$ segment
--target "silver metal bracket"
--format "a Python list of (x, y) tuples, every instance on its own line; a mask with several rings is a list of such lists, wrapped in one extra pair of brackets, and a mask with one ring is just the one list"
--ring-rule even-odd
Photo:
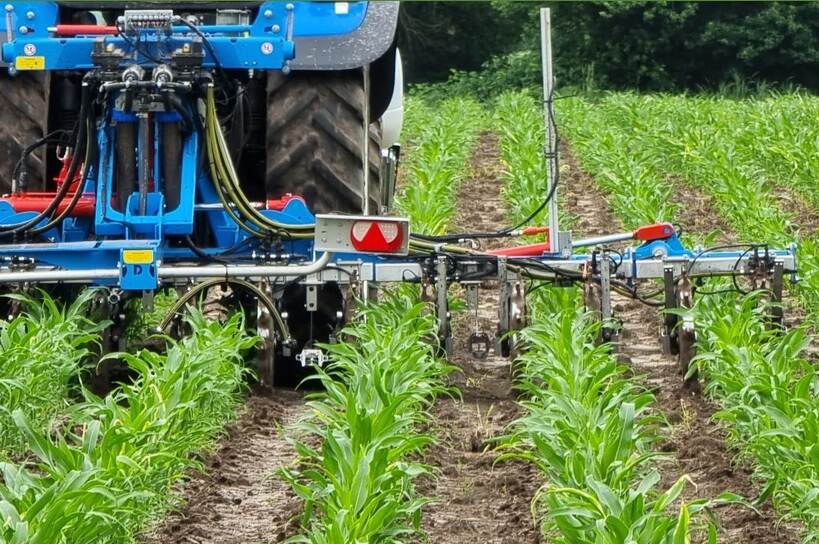
[(436, 260), (436, 276), (435, 280), (436, 310), (436, 315), (439, 321), (438, 328), (438, 336), (441, 348), (448, 357), (451, 354), (453, 349), (449, 308), (448, 303), (448, 288), (447, 277), (448, 267), (447, 258), (443, 256), (439, 256)]
[(600, 267), (600, 309), (602, 325), (601, 330), (601, 339), (605, 342), (615, 342), (617, 335), (617, 329), (613, 324), (613, 317), (611, 297), (610, 253), (604, 250), (601, 254)]
[(316, 312), (318, 308), (318, 284), (314, 283), (308, 283), (305, 288), (306, 298), (306, 302), (305, 307), (308, 312)]
[(305, 349), (294, 357), (298, 360), (303, 368), (309, 366), (323, 367), (327, 360), (325, 353), (319, 349)]

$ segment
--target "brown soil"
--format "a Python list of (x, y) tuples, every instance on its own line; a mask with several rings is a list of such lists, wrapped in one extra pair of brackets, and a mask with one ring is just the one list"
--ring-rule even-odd
[(721, 244), (737, 242), (728, 224), (720, 215), (715, 213), (716, 204), (712, 195), (706, 193), (679, 177), (674, 176), (668, 180), (672, 185), (672, 198), (681, 205), (678, 210), (675, 219), (675, 224), (680, 226), (684, 233), (688, 232), (703, 235), (714, 234), (716, 242)]
[(281, 428), (292, 423), (307, 412), (302, 393), (286, 390), (276, 390), (271, 393), (259, 391), (249, 398), (243, 415), (230, 428), (218, 451), (206, 460), (206, 473), (193, 474), (185, 486), (182, 495), (186, 503), (181, 510), (168, 516), (163, 523), (142, 540), (146, 544), (251, 544), (283, 542), (295, 528), (301, 505), (287, 484), (274, 475), (276, 469), (294, 461), (297, 455), (286, 441)]
[[(527, 544), (541, 541), (530, 512), (531, 500), (540, 484), (539, 477), (532, 466), (517, 462), (495, 463), (497, 455), (492, 449), (491, 439), (501, 434), (506, 426), (521, 414), (511, 395), (511, 377), (510, 360), (491, 354), (484, 360), (474, 360), (467, 350), (466, 339), (474, 328), (474, 317), (462, 312), (453, 318), (455, 345), (451, 362), (460, 369), (453, 375), (452, 382), (462, 393), (462, 399), (441, 398), (433, 409), (433, 428), (438, 433), (439, 443), (428, 451), (427, 461), (438, 470), (438, 479), (421, 482), (421, 491), (436, 501), (424, 511), (423, 522), (430, 543), (465, 544)], [(493, 133), (483, 133), (473, 156), (472, 173), (460, 190), (456, 228), (473, 231), (492, 230), (506, 224), (505, 207), (501, 196), (500, 163), (497, 138)], [(478, 313), (479, 327), (491, 335), (496, 318), (496, 289), (481, 289), (481, 303)], [(489, 241), (485, 246), (493, 247), (497, 242)]]
[(771, 194), (782, 210), (791, 214), (793, 229), (798, 231), (801, 238), (815, 237), (819, 232), (819, 214), (815, 208), (791, 188), (784, 186), (784, 183), (779, 183), (771, 192)]
[[(614, 301), (617, 316), (623, 324), (619, 353), (630, 365), (634, 372), (656, 395), (658, 412), (665, 414), (672, 426), (671, 434), (659, 448), (671, 457), (663, 467), (663, 484), (666, 488), (683, 475), (689, 475), (697, 486), (687, 491), (687, 498), (701, 497), (712, 498), (726, 491), (738, 493), (753, 500), (760, 488), (752, 482), (749, 469), (734, 463), (734, 453), (727, 448), (723, 431), (711, 419), (717, 407), (702, 396), (684, 388), (676, 359), (663, 353), (659, 335), (661, 320), (658, 312), (635, 301), (617, 296)], [(583, 171), (567, 146), (562, 149), (562, 160), (568, 170), (564, 177), (567, 181), (563, 185), (571, 211), (578, 216), (574, 226), (582, 235), (605, 234), (622, 227), (594, 180)], [(767, 502), (758, 512), (739, 506), (722, 506), (716, 513), (721, 526), (720, 543), (799, 543), (796, 531), (789, 527), (777, 526), (775, 513)], [(675, 219), (685, 225), (689, 231), (709, 232), (718, 231), (722, 240), (731, 239), (730, 232), (714, 210), (711, 199), (689, 186), (680, 186), (676, 191), (686, 204), (695, 203), (697, 209)]]

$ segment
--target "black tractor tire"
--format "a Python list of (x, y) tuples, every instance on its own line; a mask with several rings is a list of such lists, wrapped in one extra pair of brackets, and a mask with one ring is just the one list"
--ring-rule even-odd
[[(313, 213), (342, 212), (360, 214), (363, 210), (364, 178), (362, 141), (366, 98), (361, 70), (332, 72), (294, 72), (289, 75), (273, 72), (268, 75), (266, 191), (270, 197), (278, 197), (286, 192), (303, 196)], [(369, 124), (369, 136), (370, 214), (378, 215), (381, 201), (381, 123), (374, 122)]]
[[(5, 74), (0, 75), (0, 193), (10, 192), (13, 170), (25, 148), (42, 138), (47, 121), (48, 99), (46, 76), (40, 72), (22, 72), (15, 77), (11, 77)], [(30, 182), (30, 188), (40, 187), (45, 173), (45, 148), (42, 147), (29, 156), (27, 163)]]

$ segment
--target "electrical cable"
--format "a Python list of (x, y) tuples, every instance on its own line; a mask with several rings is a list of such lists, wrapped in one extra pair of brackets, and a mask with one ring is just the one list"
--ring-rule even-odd
[(21, 156), (16, 163), (12, 173), (13, 186), (19, 181), (18, 175), (20, 176), (25, 167), (28, 157), (37, 149), (45, 145), (56, 143), (66, 143), (64, 138), (57, 139), (55, 136), (59, 134), (66, 135), (71, 132), (62, 128), (57, 130), (53, 131), (42, 138), (36, 141), (27, 147), (22, 151)]
[(493, 232), (470, 232), (436, 236), (420, 234), (412, 234), (416, 239), (432, 242), (449, 242), (467, 239), (483, 239), (498, 238), (510, 236), (530, 222), (547, 207), (554, 197), (559, 184), (560, 173), (559, 158), (559, 151), (560, 137), (555, 119), (553, 104), (555, 91), (553, 86), (549, 96), (545, 101), (550, 124), (553, 128), (555, 139), (555, 151), (550, 150), (544, 154), (545, 159), (555, 159), (555, 169), (552, 182), (546, 197), (536, 209), (516, 225)]

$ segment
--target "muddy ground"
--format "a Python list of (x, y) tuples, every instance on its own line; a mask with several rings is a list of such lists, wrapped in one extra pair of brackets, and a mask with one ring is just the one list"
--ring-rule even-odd
[(286, 483), (274, 476), (275, 470), (294, 461), (296, 454), (286, 441), (282, 429), (307, 413), (302, 393), (286, 390), (276, 390), (272, 392), (255, 391), (249, 399), (242, 416), (229, 426), (227, 434), (217, 451), (205, 460), (205, 474), (194, 474), (184, 487), (182, 496), (186, 503), (180, 511), (171, 514), (163, 523), (142, 540), (146, 544), (264, 544), (282, 542), (292, 534), (297, 522), (294, 518), (300, 514), (301, 505)]

